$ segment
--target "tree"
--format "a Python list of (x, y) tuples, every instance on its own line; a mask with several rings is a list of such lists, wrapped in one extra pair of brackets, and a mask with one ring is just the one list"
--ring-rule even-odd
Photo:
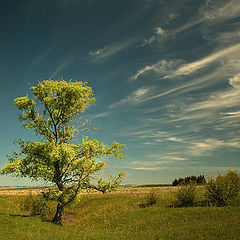
[(198, 175), (200, 176), (195, 177), (197, 176), (188, 176), (184, 178), (173, 179), (175, 180), (172, 183), (173, 186), (181, 185), (190, 184), (194, 182), (198, 184), (205, 184), (206, 182), (204, 175)]
[(20, 150), (13, 153), (9, 158), (9, 163), (1, 170), (0, 174), (12, 174), (19, 177), (28, 177), (33, 180), (42, 180), (55, 184), (57, 190), (50, 191), (44, 194), (46, 198), (57, 201), (57, 207), (55, 215), (52, 222), (61, 226), (64, 207), (75, 199), (80, 190), (85, 189), (95, 189), (104, 193), (112, 190), (119, 186), (124, 173), (119, 173), (117, 177), (110, 176), (106, 179), (95, 174), (103, 170), (107, 157), (113, 156), (122, 159), (122, 152), (127, 146), (114, 141), (110, 147), (97, 140), (90, 140), (84, 136), (79, 144), (72, 144), (71, 140), (85, 131), (87, 129), (80, 129), (73, 124), (73, 121), (78, 115), (83, 113), (87, 105), (95, 101), (93, 95), (92, 88), (87, 86), (87, 83), (79, 82), (67, 82), (63, 80), (58, 81), (48, 80), (38, 83), (38, 85), (30, 88), (33, 94), (31, 99), (29, 96), (15, 98), (14, 103), (20, 111), (19, 118), (25, 129), (33, 129), (40, 138), (40, 142), (33, 142), (22, 139), (17, 141)]

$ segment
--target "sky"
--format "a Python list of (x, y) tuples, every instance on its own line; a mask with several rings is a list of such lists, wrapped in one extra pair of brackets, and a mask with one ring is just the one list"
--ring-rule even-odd
[[(14, 141), (22, 137), (33, 140), (37, 139), (33, 133), (24, 129), (18, 119), (18, 110), (13, 104), (14, 98), (24, 96), (30, 92), (29, 88), (41, 81), (49, 79), (57, 80), (61, 78), (76, 81), (87, 81), (94, 91), (96, 102), (87, 108), (85, 116), (94, 126), (88, 134), (92, 139), (96, 138), (108, 144), (115, 140), (127, 145), (126, 159), (110, 161), (110, 167), (113, 172), (126, 171), (125, 184), (171, 183), (175, 178), (193, 175), (215, 176), (219, 172), (225, 173), (228, 169), (240, 170), (240, 4), (240, 0), (101, 0), (22, 0), (0, 1), (0, 27), (1, 31), (0, 46), (0, 114), (0, 168), (9, 161), (6, 156), (15, 150)], [(19, 179), (9, 176), (0, 176), (0, 185), (20, 185), (35, 184), (25, 179)]]

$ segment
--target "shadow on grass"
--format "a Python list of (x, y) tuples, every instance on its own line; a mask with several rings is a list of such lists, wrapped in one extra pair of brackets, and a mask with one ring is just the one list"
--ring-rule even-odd
[(32, 217), (34, 216), (20, 214), (5, 214), (12, 217), (23, 217), (24, 218), (28, 217)]
[(15, 214), (1, 213), (0, 211), (0, 216), (4, 216), (17, 217), (21, 217), (25, 218), (27, 217), (31, 217), (33, 216), (22, 214)]

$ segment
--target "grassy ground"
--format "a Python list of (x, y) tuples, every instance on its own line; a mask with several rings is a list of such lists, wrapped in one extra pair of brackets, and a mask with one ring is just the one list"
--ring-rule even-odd
[(158, 187), (157, 194), (157, 204), (147, 208), (139, 208), (138, 204), (145, 198), (147, 192), (134, 190), (130, 191), (104, 195), (96, 194), (80, 196), (79, 201), (68, 207), (65, 212), (63, 222), (64, 226), (60, 227), (36, 217), (30, 217), (28, 213), (20, 210), (20, 203), (27, 197), (23, 195), (0, 195), (0, 239), (15, 239), (19, 240), (24, 239), (32, 239), (36, 240), (41, 239), (65, 239), (69, 240), (74, 239), (99, 239), (104, 240), (112, 239), (120, 240), (124, 239), (128, 240), (135, 239), (139, 240), (144, 239), (150, 240), (171, 239), (240, 239), (240, 207), (225, 207), (221, 208), (209, 207), (173, 208), (168, 207), (174, 201), (174, 192), (164, 190)]

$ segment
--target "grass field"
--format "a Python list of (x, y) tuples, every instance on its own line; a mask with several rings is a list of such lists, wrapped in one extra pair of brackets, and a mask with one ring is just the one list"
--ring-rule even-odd
[(134, 189), (129, 189), (105, 195), (97, 194), (81, 195), (78, 202), (76, 202), (67, 208), (64, 214), (63, 222), (63, 226), (57, 226), (38, 217), (32, 217), (26, 212), (20, 210), (21, 203), (28, 195), (0, 195), (0, 239), (19, 240), (31, 239), (35, 240), (40, 239), (45, 239), (58, 240), (65, 239), (69, 240), (74, 239), (97, 239), (106, 240), (110, 239), (119, 240), (144, 239), (148, 240), (173, 239), (232, 239), (240, 239), (240, 207), (201, 207), (175, 208), (169, 207), (174, 200), (174, 193), (177, 188), (165, 187), (154, 188), (157, 194), (157, 203), (151, 207), (145, 208), (141, 208), (137, 205), (144, 200), (150, 188)]

